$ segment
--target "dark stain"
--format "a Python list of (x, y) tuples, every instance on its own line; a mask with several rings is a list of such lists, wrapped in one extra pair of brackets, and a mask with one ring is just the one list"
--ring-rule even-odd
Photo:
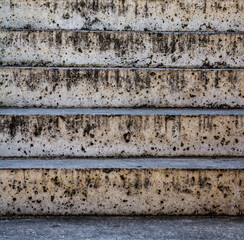
[(94, 125), (90, 125), (88, 122), (86, 126), (84, 129), (83, 136), (85, 137), (87, 134), (89, 136), (91, 130), (95, 128), (95, 126)]
[(124, 134), (123, 137), (126, 143), (128, 143), (129, 142), (131, 137), (131, 133), (129, 132), (128, 132)]
[(39, 126), (35, 124), (34, 127), (34, 133), (35, 137), (37, 137), (41, 135), (42, 130), (42, 126)]

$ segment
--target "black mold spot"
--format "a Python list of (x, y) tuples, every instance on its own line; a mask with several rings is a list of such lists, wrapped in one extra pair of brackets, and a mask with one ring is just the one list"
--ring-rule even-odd
[(39, 127), (36, 125), (34, 125), (34, 134), (36, 137), (41, 135), (42, 130), (42, 126), (39, 126)]
[(90, 125), (88, 122), (86, 126), (84, 129), (84, 130), (83, 136), (86, 137), (84, 136), (89, 135), (91, 130), (94, 129), (94, 125)]
[(65, 19), (69, 19), (70, 17), (69, 13), (65, 13), (67, 14), (63, 14), (63, 18)]
[(128, 143), (129, 142), (131, 137), (131, 133), (129, 131), (127, 134), (126, 132), (123, 136), (126, 143)]
[(102, 170), (104, 174), (105, 173), (109, 173), (113, 171), (113, 169), (109, 168), (111, 169), (104, 169)]

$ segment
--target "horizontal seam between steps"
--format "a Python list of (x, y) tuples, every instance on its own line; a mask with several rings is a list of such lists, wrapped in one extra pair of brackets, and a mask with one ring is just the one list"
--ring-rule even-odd
[(169, 107), (171, 106), (156, 107), (152, 104), (153, 105), (148, 105), (144, 104), (142, 105), (118, 107), (114, 106), (110, 106), (104, 105), (105, 106), (84, 107), (70, 106), (65, 106), (61, 107), (57, 106), (50, 106), (46, 105), (41, 106), (34, 103), (33, 105), (24, 105), (19, 107), (15, 105), (8, 105), (6, 106), (2, 104), (0, 107), (0, 116), (2, 111), (8, 110), (13, 111), (11, 110), (15, 109), (19, 112), (22, 108), (24, 111), (31, 110), (35, 111), (37, 109), (41, 109), (49, 111), (54, 108), (54, 111), (59, 111), (57, 110), (64, 111), (69, 111), (76, 110), (80, 111), (84, 110), (85, 111), (89, 109), (97, 111), (110, 110), (115, 110), (117, 111), (122, 110), (122, 111), (126, 109), (129, 111), (135, 110), (134, 111), (144, 110), (148, 111), (157, 110), (161, 111), (163, 110), (168, 111), (177, 110), (175, 111), (181, 110), (185, 111), (188, 110), (197, 111), (201, 110), (206, 111), (210, 110), (211, 111), (239, 111), (237, 110), (243, 111), (244, 109), (243, 107), (244, 103), (237, 106), (229, 106), (229, 105), (223, 108), (222, 107), (214, 106), (202, 106), (202, 107), (198, 105), (195, 107), (186, 106), (182, 106), (176, 107), (178, 106)]
[[(4, 62), (0, 63), (0, 67), (11, 67), (15, 68), (20, 67), (27, 67), (51, 68), (77, 68), (77, 69), (81, 68), (85, 69), (87, 68), (96, 69), (100, 69), (100, 68), (104, 69), (108, 68), (115, 69), (178, 69), (193, 70), (197, 69), (202, 70), (208, 69), (219, 70), (223, 69), (223, 67), (217, 68), (219, 67), (209, 67), (201, 66), (183, 67), (185, 66), (173, 67), (167, 66), (163, 67), (159, 67), (159, 63), (157, 66), (153, 67), (147, 67), (139, 66), (141, 67), (136, 67), (133, 65), (129, 65), (125, 67), (126, 64), (119, 66), (121, 65), (115, 65), (109, 64), (108, 66), (100, 65), (89, 64), (85, 65), (76, 66), (70, 65), (71, 66), (68, 65), (64, 67), (62, 64), (54, 64), (49, 66), (49, 64), (35, 64), (37, 63), (29, 64), (24, 64), (26, 63), (18, 64), (16, 61), (16, 64), (6, 65), (5, 65)], [(241, 66), (235, 67), (232, 66), (224, 69), (229, 70), (240, 69), (240, 70), (244, 69), (244, 66), (239, 67)]]
[(104, 157), (84, 157), (86, 156), (81, 157), (71, 156), (73, 157), (61, 156), (54, 156), (56, 157), (50, 156), (37, 156), (25, 157), (27, 156), (19, 157), (12, 157), (14, 156), (8, 157), (4, 156), (4, 157), (0, 156), (0, 161), (10, 160), (39, 160), (41, 161), (46, 160), (50, 161), (55, 160), (62, 160), (60, 161), (67, 160), (81, 160), (79, 161), (85, 160), (94, 161), (92, 160), (98, 161), (109, 160), (107, 161), (116, 160), (127, 161), (136, 160), (134, 161), (141, 160), (146, 160), (144, 161), (153, 160), (151, 161), (158, 160), (171, 160), (169, 161), (177, 160), (181, 160), (179, 161), (186, 160), (206, 160), (215, 161), (220, 160), (227, 161), (232, 160), (230, 161), (236, 160), (240, 160), (244, 161), (244, 156), (230, 156), (232, 157), (224, 156), (217, 157), (203, 156), (177, 156), (161, 157), (149, 156), (151, 157), (146, 156), (116, 157), (110, 157), (112, 156)]
[(70, 69), (90, 70), (94, 69), (97, 70), (101, 69), (102, 70), (148, 70), (170, 70), (181, 71), (179, 70), (188, 71), (232, 71), (230, 70), (237, 71), (244, 71), (244, 67), (242, 68), (238, 67), (240, 68), (183, 68), (171, 67), (173, 68), (167, 67), (163, 68), (153, 67), (83, 67), (68, 67), (70, 66), (64, 67), (66, 66), (61, 67), (49, 66), (51, 67), (45, 66), (14, 66), (0, 65), (0, 69), (46, 69), (62, 69), (66, 70)]
[(85, 115), (244, 115), (244, 109), (203, 109), (195, 108), (197, 109), (183, 108), (0, 108), (0, 115), (67, 115), (74, 115), (78, 114)]
[(72, 169), (74, 170), (79, 169), (83, 169), (104, 170), (102, 169), (110, 170), (109, 172), (113, 170), (119, 169), (123, 170), (136, 169), (140, 170), (151, 169), (160, 169), (171, 170), (169, 169), (176, 170), (203, 170), (230, 170), (244, 170), (244, 166), (234, 166), (236, 167), (222, 166), (219, 167), (215, 166), (216, 167), (206, 166), (193, 167), (185, 166), (151, 166), (153, 167), (147, 166), (140, 167), (134, 166), (118, 166), (114, 165), (110, 167), (111, 166), (98, 166), (100, 167), (94, 166), (96, 167), (88, 166), (77, 166), (77, 165), (73, 167), (71, 166), (44, 166), (35, 166), (37, 167), (29, 166), (31, 167), (25, 166), (21, 166), (19, 165), (15, 167), (5, 166), (7, 167), (1, 167), (0, 165), (0, 171), (3, 170), (8, 170), (19, 169), (23, 170), (44, 169)]
[(231, 159), (227, 160), (221, 159), (212, 160), (206, 159), (201, 159), (201, 162), (198, 158), (190, 159), (166, 159), (161, 158), (156, 161), (156, 159), (104, 159), (91, 159), (85, 160), (75, 159), (71, 159), (61, 160), (63, 159), (49, 160), (50, 159), (45, 160), (37, 159), (39, 160), (28, 159), (24, 159), (0, 160), (0, 169), (14, 168), (15, 166), (19, 168), (34, 169), (38, 168), (47, 169), (59, 168), (76, 169), (128, 169), (134, 168), (135, 169), (160, 169), (158, 168), (165, 169), (244, 169), (244, 159)]
[(0, 162), (6, 160), (11, 160), (9, 161), (16, 160), (34, 159), (37, 160), (70, 160), (68, 159), (75, 160), (87, 160), (92, 159), (100, 161), (105, 160), (138, 160), (143, 159), (147, 160), (168, 159), (174, 160), (178, 159), (178, 160), (182, 161), (186, 159), (190, 159), (207, 160), (216, 161), (220, 159), (223, 160), (227, 161), (231, 159), (240, 160), (244, 161), (244, 156), (243, 154), (238, 156), (233, 154), (227, 155), (220, 155), (222, 154), (216, 155), (213, 154), (211, 155), (163, 155), (157, 156), (159, 155), (151, 155), (149, 154), (145, 155), (141, 154), (135, 155), (132, 154), (124, 156), (119, 153), (119, 154), (115, 155), (113, 154), (105, 156), (100, 157), (95, 155), (86, 156), (78, 155), (80, 156), (68, 155), (53, 155), (47, 156), (49, 155), (20, 156), (1, 156), (0, 154)]
[(1, 28), (0, 31), (11, 32), (18, 32), (16, 31), (22, 32), (26, 31), (33, 32), (61, 32), (59, 31), (67, 32), (96, 33), (134, 33), (153, 34), (211, 34), (209, 35), (214, 34), (244, 34), (244, 31), (141, 31), (135, 30), (135, 31), (115, 30), (95, 30), (75, 29), (33, 29), (15, 28)]
[(85, 170), (91, 170), (89, 169), (96, 170), (109, 170), (109, 172), (115, 170), (131, 170), (135, 169), (139, 170), (143, 170), (152, 169), (150, 170), (156, 169), (175, 170), (194, 171), (204, 170), (208, 171), (223, 170), (229, 170), (233, 171), (238, 170), (244, 170), (244, 168), (240, 167), (241, 168), (230, 168), (226, 167), (220, 168), (207, 168), (201, 167), (197, 168), (179, 167), (147, 167), (143, 168), (133, 167), (104, 167), (99, 168), (87, 167), (79, 167), (81, 168), (76, 167), (72, 168), (71, 166), (70, 168), (64, 167), (38, 167), (34, 168), (20, 167), (13, 168), (9, 167), (3, 168), (0, 167), (0, 171), (3, 170), (30, 170), (39, 169), (54, 170), (61, 169), (80, 170), (78, 169)]
[[(5, 169), (14, 169), (13, 164), (17, 165), (15, 169), (19, 168), (24, 169), (91, 169), (197, 169), (212, 169), (210, 170), (219, 169), (228, 169), (232, 170), (236, 169), (240, 170), (244, 169), (244, 158), (232, 158), (234, 157), (226, 158), (210, 158), (206, 157), (196, 158), (197, 157), (192, 158), (186, 157), (182, 158), (178, 157), (172, 158), (108, 158), (68, 158), (70, 159), (55, 158), (57, 159), (49, 158), (44, 159), (40, 158), (23, 158), (17, 157), (19, 158), (0, 158), (0, 170)], [(27, 168), (28, 164), (34, 164), (34, 167), (28, 167)], [(42, 164), (38, 165), (35, 164)]]

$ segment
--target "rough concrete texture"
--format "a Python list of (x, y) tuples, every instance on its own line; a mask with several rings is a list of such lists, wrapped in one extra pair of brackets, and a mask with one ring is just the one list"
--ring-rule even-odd
[(160, 69), (119, 69), (90, 68), (86, 69), (80, 68), (9, 68), (0, 68), (0, 106), (31, 107), (143, 107), (202, 107), (213, 108), (244, 107), (244, 70), (194, 70)]
[(244, 156), (244, 134), (243, 130), (244, 124), (244, 115), (238, 115), (228, 114), (228, 110), (225, 115), (194, 115), (194, 111), (188, 111), (188, 115), (181, 115), (181, 110), (175, 111), (175, 115), (157, 114), (157, 110), (151, 111), (156, 113), (153, 115), (147, 115), (142, 112), (139, 115), (121, 114), (118, 109), (117, 114), (111, 114), (114, 112), (109, 110), (107, 115), (97, 114), (93, 111), (88, 114), (80, 114), (82, 111), (76, 111), (72, 110), (74, 114), (62, 114), (61, 110), (60, 115), (52, 114), (42, 114), (39, 110), (39, 115), (31, 114), (21, 115), (21, 109), (19, 114), (0, 115), (0, 156), (42, 156), (46, 157), (51, 156), (73, 156), (77, 157), (84, 156), (88, 157), (119, 156), (202, 156)]
[(0, 34), (1, 65), (52, 66), (89, 66), (148, 67), (186, 67), (190, 68), (195, 67), (216, 67), (239, 68), (244, 66), (244, 33), (149, 33), (137, 32), (99, 32), (77, 31), (34, 31), (24, 30), (22, 31), (1, 31)]
[(10, 215), (14, 214), (23, 215), (78, 215), (82, 214), (115, 215), (127, 215), (148, 214), (155, 215), (159, 214), (178, 215), (240, 215), (244, 213), (244, 169), (238, 169), (155, 169), (120, 169), (116, 168), (92, 169), (33, 169), (29, 168), (25, 169), (17, 168), (19, 169), (0, 169), (0, 215)]
[(126, 217), (122, 216), (118, 217), (90, 216), (61, 216), (57, 217), (30, 217), (0, 218), (0, 240), (14, 240), (18, 239), (27, 240), (31, 239), (46, 240), (58, 240), (62, 239), (69, 240), (75, 240), (79, 239), (86, 240), (119, 240), (130, 239), (134, 240), (145, 239), (150, 240), (155, 239), (159, 240), (166, 239), (170, 240), (183, 239), (191, 240), (202, 239), (227, 240), (244, 240), (243, 228), (244, 222), (244, 217), (176, 217), (169, 216), (165, 217), (161, 216)]
[(244, 7), (243, 0), (230, 0), (226, 1), (220, 0), (211, 1), (201, 0), (180, 0), (182, 1), (172, 0), (165, 1), (157, 0), (152, 1), (142, 0), (126, 0), (122, 1), (118, 0), (88, 0), (84, 1), (68, 0), (61, 0), (57, 1), (53, 0), (20, 0), (16, 0), (6, 1), (2, 0), (0, 3), (0, 27), (16, 29), (16, 28), (49, 29), (75, 29), (98, 30), (117, 30), (156, 31), (242, 31), (244, 28)]

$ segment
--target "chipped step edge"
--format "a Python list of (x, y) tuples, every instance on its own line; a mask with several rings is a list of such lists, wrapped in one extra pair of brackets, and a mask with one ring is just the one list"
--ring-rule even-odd
[[(218, 34), (174, 33), (161, 33), (117, 32), (83, 32), (61, 31), (25, 31), (0, 31), (2, 55), (1, 65), (24, 66), (67, 66), (77, 67), (81, 66), (94, 67), (103, 67), (107, 66), (114, 67), (173, 67), (190, 68), (194, 67), (207, 68), (243, 68), (243, 57), (244, 53), (243, 42), (243, 34), (234, 33)], [(89, 42), (89, 47), (86, 43)]]
[(139, 68), (141, 69), (131, 68), (46, 68), (31, 67), (27, 68), (23, 67), (0, 67), (0, 106), (5, 107), (53, 107), (57, 108), (70, 107), (137, 107), (193, 107), (216, 108), (240, 108), (244, 107), (244, 70), (234, 69), (228, 70), (224, 69), (220, 70), (211, 69), (207, 70), (165, 69)]
[(0, 133), (1, 137), (0, 152), (2, 157), (98, 157), (195, 157), (244, 157), (244, 140), (243, 136), (244, 118), (243, 110), (211, 110), (165, 109), (148, 110), (134, 109), (124, 109), (124, 112), (119, 109), (84, 109), (67, 109), (63, 110), (45, 109), (11, 109), (4, 112), (4, 109), (0, 109)]
[(244, 185), (244, 169), (238, 169), (125, 169), (91, 169), (0, 169), (0, 188), (1, 192), (0, 205), (0, 215), (117, 215), (243, 215), (244, 211), (243, 197)]
[(60, 28), (67, 29), (114, 30), (120, 30), (163, 31), (167, 30), (174, 31), (241, 31), (244, 27), (242, 19), (243, 11), (243, 1), (239, 0), (210, 2), (195, 0), (190, 2), (185, 0), (180, 2), (173, 0), (165, 2), (159, 1), (148, 1), (144, 0), (140, 1), (114, 1), (110, 3), (103, 0), (98, 1), (94, 6), (93, 0), (78, 3), (74, 0), (68, 1), (51, 1), (47, 6), (45, 1), (27, 1), (29, 2), (17, 1), (11, 1), (10, 5), (7, 0), (1, 2), (0, 27), (5, 28), (11, 28), (60, 29)]

